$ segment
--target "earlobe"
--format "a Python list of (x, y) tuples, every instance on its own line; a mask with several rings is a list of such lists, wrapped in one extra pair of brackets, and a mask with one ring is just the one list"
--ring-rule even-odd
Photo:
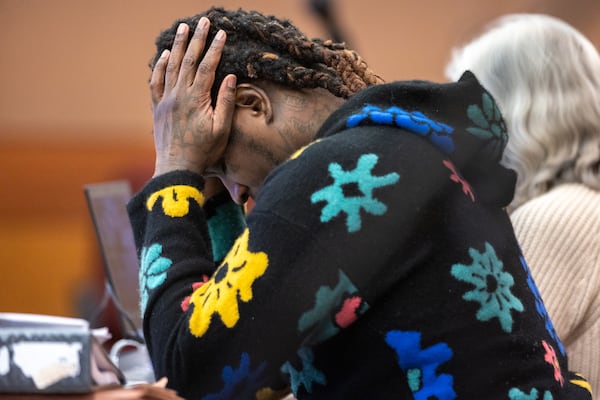
[(270, 122), (272, 118), (272, 108), (270, 99), (267, 93), (263, 89), (251, 84), (239, 84), (236, 89), (236, 107), (243, 108), (251, 112), (253, 116), (263, 116), (267, 122)]

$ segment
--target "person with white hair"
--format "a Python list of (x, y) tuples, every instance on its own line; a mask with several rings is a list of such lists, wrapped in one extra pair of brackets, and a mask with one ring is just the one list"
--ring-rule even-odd
[(503, 165), (516, 171), (518, 176), (515, 195), (508, 209), (526, 260), (557, 331), (569, 355), (569, 367), (584, 375), (597, 391), (600, 387), (600, 56), (596, 48), (583, 34), (563, 20), (543, 14), (513, 14), (503, 16), (491, 23), (484, 32), (460, 48), (455, 48), (445, 70), (447, 78), (455, 82), (465, 70), (470, 70), (493, 96), (504, 117), (508, 135), (508, 142), (502, 161)]

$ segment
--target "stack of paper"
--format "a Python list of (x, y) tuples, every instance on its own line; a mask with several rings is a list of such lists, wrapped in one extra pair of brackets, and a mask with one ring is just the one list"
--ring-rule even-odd
[(13, 313), (0, 313), (0, 393), (86, 393), (106, 385), (120, 385), (124, 383), (124, 375), (113, 363), (101, 345), (110, 336), (107, 329), (90, 329), (88, 322), (82, 319), (33, 314)]

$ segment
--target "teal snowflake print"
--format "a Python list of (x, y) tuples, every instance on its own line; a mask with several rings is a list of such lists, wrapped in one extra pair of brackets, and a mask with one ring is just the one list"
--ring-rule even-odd
[(509, 390), (508, 396), (510, 400), (553, 400), (553, 396), (549, 391), (545, 391), (542, 398), (539, 397), (538, 392), (536, 388), (531, 389), (530, 393), (528, 394), (524, 392), (517, 388), (513, 388)]
[(311, 349), (307, 347), (303, 347), (298, 350), (298, 355), (302, 363), (302, 370), (297, 370), (292, 366), (290, 362), (286, 362), (281, 368), (281, 372), (286, 373), (290, 375), (291, 387), (293, 393), (297, 397), (300, 386), (304, 387), (307, 393), (312, 393), (314, 382), (325, 386), (326, 382), (326, 379), (323, 373), (315, 368), (313, 364), (314, 356)]
[(149, 291), (158, 287), (165, 281), (167, 273), (166, 272), (173, 262), (170, 259), (160, 256), (162, 252), (162, 246), (159, 244), (154, 244), (147, 248), (143, 247), (141, 254), (141, 266), (139, 276), (141, 296), (141, 312), (144, 313), (147, 303), (149, 295)]
[(476, 125), (466, 130), (473, 135), (485, 140), (493, 140), (492, 150), (499, 155), (504, 148), (507, 142), (507, 133), (506, 126), (500, 111), (491, 96), (487, 93), (483, 93), (481, 106), (476, 104), (470, 105), (467, 109), (467, 117)]
[[(346, 225), (349, 232), (355, 232), (361, 229), (361, 208), (372, 215), (383, 215), (387, 210), (387, 206), (373, 197), (374, 189), (398, 183), (400, 176), (396, 173), (390, 173), (384, 176), (375, 176), (370, 173), (379, 160), (375, 154), (365, 154), (359, 158), (356, 168), (351, 171), (345, 171), (338, 163), (331, 163), (328, 168), (330, 176), (334, 179), (334, 183), (312, 194), (311, 199), (312, 204), (325, 200), (327, 204), (322, 210), (320, 218), (321, 222), (328, 222), (343, 212), (347, 214)], [(355, 189), (349, 194), (350, 188)]]
[(242, 353), (239, 368), (235, 368), (228, 366), (223, 368), (221, 375), (224, 385), (223, 389), (218, 393), (214, 393), (203, 397), (202, 400), (215, 400), (238, 399), (252, 399), (256, 398), (256, 392), (262, 388), (260, 383), (266, 364), (265, 362), (261, 363), (256, 370), (251, 370), (250, 356), (246, 353)]
[(513, 321), (511, 310), (522, 312), (524, 308), (520, 300), (511, 293), (511, 288), (514, 284), (514, 279), (511, 274), (503, 270), (503, 263), (498, 259), (494, 249), (490, 244), (485, 242), (485, 253), (481, 253), (471, 247), (468, 251), (474, 262), (470, 265), (456, 264), (452, 266), (451, 275), (458, 280), (472, 284), (474, 288), (463, 295), (463, 300), (479, 302), (481, 306), (477, 312), (476, 316), (479, 321), (488, 321), (494, 318), (498, 318), (502, 329), (509, 334), (512, 330)]

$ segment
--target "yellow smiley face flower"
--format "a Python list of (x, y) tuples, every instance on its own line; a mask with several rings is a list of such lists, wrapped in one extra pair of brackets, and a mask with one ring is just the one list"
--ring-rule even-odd
[(193, 200), (197, 202), (199, 206), (203, 206), (205, 200), (203, 195), (199, 190), (194, 187), (185, 185), (173, 185), (155, 192), (148, 198), (146, 206), (150, 212), (159, 198), (162, 198), (162, 206), (164, 214), (173, 217), (182, 217), (188, 214), (190, 201)]
[(262, 252), (253, 253), (248, 250), (249, 230), (246, 228), (242, 235), (238, 238), (223, 262), (210, 279), (193, 293), (190, 299), (190, 304), (195, 304), (190, 321), (190, 331), (195, 336), (201, 337), (208, 329), (214, 314), (218, 314), (225, 327), (231, 328), (235, 326), (240, 317), (239, 312), (238, 301), (249, 302), (253, 297), (252, 286), (256, 279), (264, 274), (268, 266), (268, 257), (266, 253)]

